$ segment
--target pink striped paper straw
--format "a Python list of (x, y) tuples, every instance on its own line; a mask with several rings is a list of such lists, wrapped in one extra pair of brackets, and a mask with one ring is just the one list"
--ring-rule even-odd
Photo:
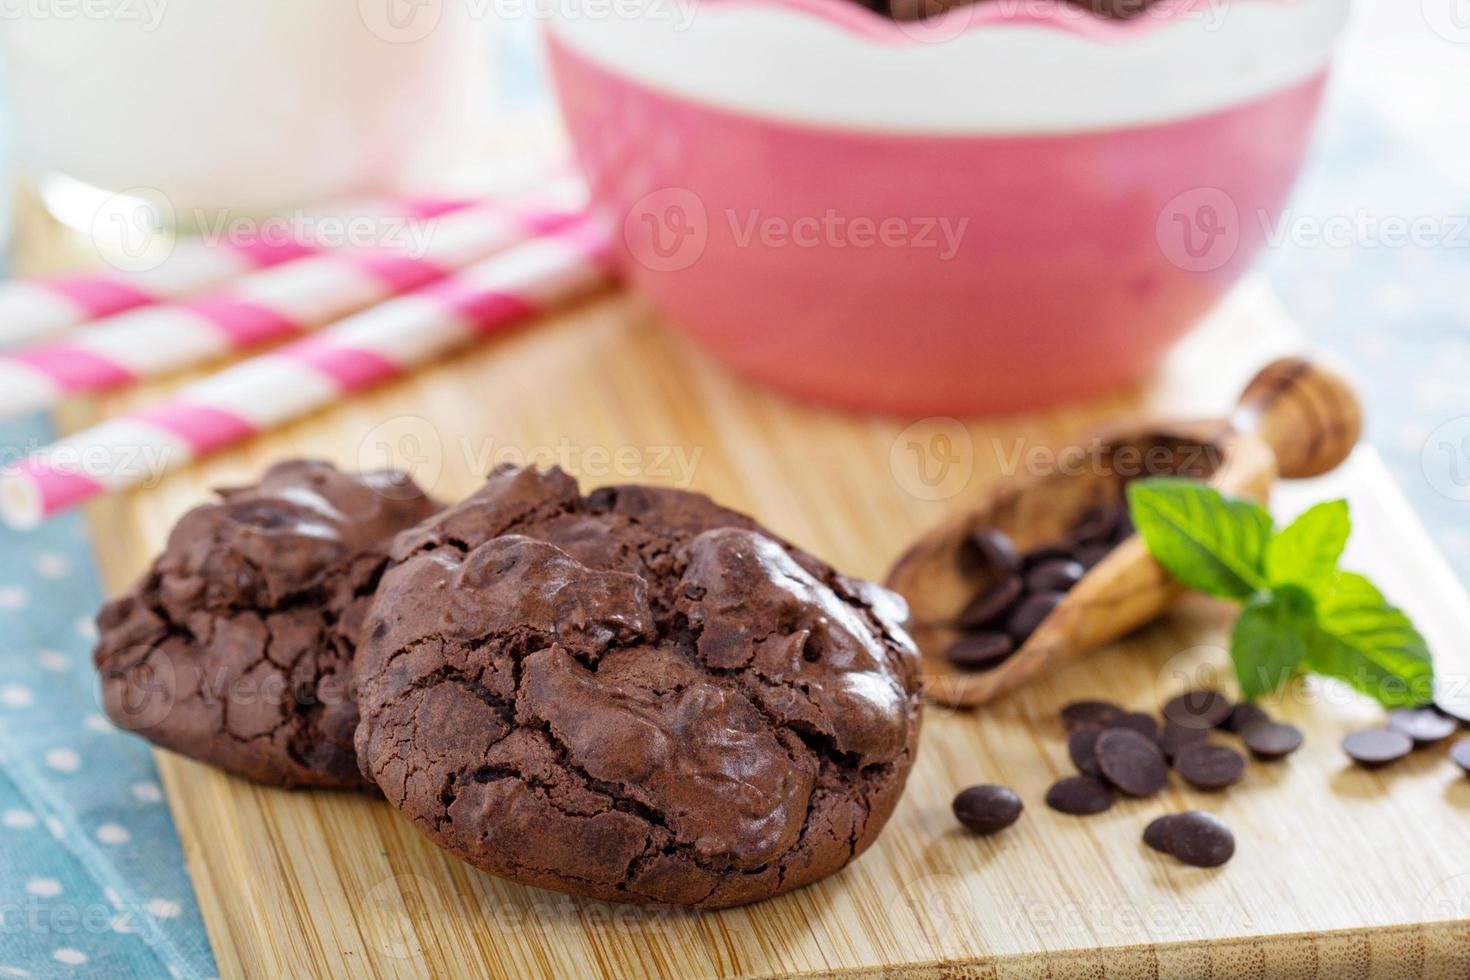
[(187, 301), (154, 305), (105, 319), (67, 337), (0, 356), (0, 418), (54, 405), (67, 396), (111, 389), (313, 329), (439, 279), (515, 243), (573, 221), (584, 202), (580, 183), (560, 181), (516, 198), (460, 210), (425, 225), (421, 254), (407, 254), (403, 248), (343, 249), (322, 253), (241, 277), (224, 290)]
[(610, 252), (607, 230), (593, 219), (582, 219), (545, 236), (514, 247), (424, 289), (378, 305), (311, 336), (243, 362), (187, 388), (153, 408), (116, 418), (61, 440), (6, 468), (0, 476), (0, 514), (12, 527), (29, 528), (48, 517), (101, 494), (120, 491), (158, 477), (185, 462), (283, 424), (359, 390), (395, 376), (608, 281)]
[[(306, 240), (283, 238), (234, 241), (227, 235), (215, 242), (203, 237), (181, 236), (171, 252), (157, 267), (135, 272), (100, 271), (0, 284), (0, 350), (49, 336), (76, 325), (142, 307), (187, 296), (252, 271), (270, 268), (330, 249)], [(373, 216), (385, 219), (430, 220), (475, 204), (473, 200), (385, 197), (343, 203), (333, 207), (302, 212), (311, 219), (336, 218), (346, 221), (356, 216)]]

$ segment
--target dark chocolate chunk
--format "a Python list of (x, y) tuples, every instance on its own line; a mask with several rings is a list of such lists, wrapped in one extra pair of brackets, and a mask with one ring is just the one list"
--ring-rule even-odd
[(1125, 714), (1125, 710), (1113, 703), (1099, 700), (1084, 700), (1070, 703), (1062, 708), (1060, 714), (1064, 726), (1070, 731), (1084, 727), (1109, 727)]
[(1103, 731), (1097, 738), (1096, 750), (1099, 766), (1107, 780), (1119, 790), (1131, 796), (1139, 797), (1150, 796), (1162, 789), (1167, 781), (1167, 765), (1157, 745), (1134, 730), (1122, 728), (1111, 728)]
[(1205, 741), (1208, 737), (1208, 730), (1181, 725), (1171, 720), (1166, 720), (1163, 725), (1159, 743), (1166, 758), (1174, 761), (1182, 750), (1190, 745)]
[(984, 835), (993, 834), (1015, 823), (1024, 809), (1023, 803), (1017, 794), (1009, 788), (992, 784), (984, 784), (970, 787), (960, 792), (954, 799), (952, 807), (956, 819), (971, 832)]
[(1194, 787), (1206, 790), (1222, 789), (1240, 780), (1245, 771), (1245, 759), (1241, 754), (1226, 746), (1199, 742), (1183, 749), (1174, 761), (1175, 767), (1183, 778)]
[(1026, 553), (1022, 558), (1022, 572), (1027, 572), (1044, 563), (1057, 560), (1073, 560), (1074, 556), (1070, 547), (1062, 543), (1057, 543), (1040, 546)]
[(1293, 752), (1303, 744), (1303, 734), (1299, 729), (1289, 724), (1274, 722), (1266, 722), (1253, 725), (1243, 733), (1242, 740), (1247, 749), (1259, 759), (1278, 759)]
[(1254, 725), (1272, 721), (1268, 713), (1253, 702), (1245, 701), (1236, 704), (1229, 715), (1221, 726), (1224, 730), (1239, 734), (1242, 734)]
[(1461, 768), (1470, 774), (1470, 737), (1456, 742), (1450, 751), (1450, 758)]
[(981, 566), (1001, 574), (1014, 574), (1020, 571), (1021, 562), (1014, 545), (1009, 536), (999, 529), (991, 527), (981, 527), (972, 532), (969, 541), (975, 556), (979, 559)]
[(1065, 597), (1060, 592), (1045, 592), (1029, 595), (1018, 604), (1007, 619), (1006, 630), (1018, 645), (1023, 644)]
[(1343, 749), (1356, 763), (1366, 768), (1376, 768), (1398, 760), (1408, 755), (1413, 750), (1413, 741), (1405, 734), (1385, 729), (1366, 729), (1349, 734), (1342, 742)]
[(1433, 708), (1421, 708), (1399, 709), (1390, 712), (1388, 716), (1388, 728), (1407, 736), (1419, 747), (1426, 746), (1450, 737), (1458, 728), (1458, 723)]
[(1119, 727), (1131, 729), (1153, 742), (1158, 743), (1162, 734), (1158, 721), (1151, 715), (1141, 712), (1127, 712), (1110, 727)]
[(969, 671), (982, 671), (995, 668), (1014, 652), (1015, 644), (1007, 633), (996, 631), (981, 630), (963, 635), (945, 650), (945, 658), (958, 669)]
[(1074, 586), (1084, 576), (1086, 569), (1076, 560), (1059, 558), (1043, 562), (1030, 569), (1025, 576), (1025, 588), (1032, 592), (1065, 592)]
[(1084, 727), (1075, 730), (1069, 735), (1068, 742), (1069, 757), (1080, 772), (1089, 776), (1097, 777), (1103, 775), (1097, 761), (1096, 748), (1097, 740), (1103, 729), (1092, 727)]
[(1075, 551), (1075, 560), (1085, 568), (1089, 570), (1101, 562), (1113, 549), (1113, 545), (1105, 542), (1094, 542), (1079, 546)]
[(974, 596), (956, 618), (957, 625), (964, 629), (982, 628), (996, 624), (1023, 592), (1023, 582), (1019, 576), (1011, 575), (997, 580)]
[(1233, 712), (1234, 704), (1219, 691), (1208, 689), (1198, 689), (1181, 694), (1171, 699), (1162, 709), (1166, 719), (1182, 726), (1201, 729), (1213, 729), (1225, 721)]
[(1047, 793), (1045, 799), (1048, 806), (1060, 812), (1073, 815), (1090, 815), (1100, 813), (1110, 808), (1114, 800), (1114, 791), (1109, 785), (1094, 777), (1079, 775), (1064, 778), (1053, 784)]
[(1235, 853), (1235, 841), (1232, 833), (1226, 825), (1212, 814), (1201, 811), (1187, 811), (1168, 818), (1161, 830), (1163, 850), (1186, 864), (1198, 867), (1216, 867), (1228, 861)]
[(1166, 836), (1167, 825), (1173, 819), (1175, 815), (1163, 815), (1151, 821), (1146, 827), (1143, 833), (1143, 840), (1146, 845), (1156, 851), (1167, 853)]

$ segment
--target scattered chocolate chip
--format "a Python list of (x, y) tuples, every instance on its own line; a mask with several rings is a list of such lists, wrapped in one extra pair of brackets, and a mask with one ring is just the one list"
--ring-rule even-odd
[(1159, 740), (1160, 746), (1166, 758), (1174, 761), (1183, 749), (1190, 745), (1205, 741), (1209, 734), (1206, 729), (1183, 726), (1171, 720), (1165, 720)]
[(1099, 700), (1085, 700), (1070, 703), (1062, 708), (1060, 714), (1064, 727), (1070, 731), (1084, 727), (1108, 727), (1124, 716), (1125, 710), (1113, 703)]
[(1166, 840), (1166, 827), (1174, 815), (1163, 815), (1151, 821), (1146, 827), (1143, 833), (1143, 842), (1153, 850), (1167, 853)]
[(1015, 645), (1010, 636), (1004, 632), (982, 630), (963, 635), (945, 650), (945, 658), (958, 669), (975, 672), (992, 669), (1000, 664), (1014, 652)]
[(1103, 729), (1092, 727), (1083, 727), (1073, 731), (1068, 737), (1068, 752), (1072, 762), (1082, 774), (1095, 777), (1101, 776), (1102, 772), (1098, 764), (1096, 749), (1097, 740)]
[(1094, 542), (1079, 546), (1075, 551), (1075, 560), (1086, 569), (1090, 569), (1101, 562), (1114, 549), (1111, 544), (1104, 542)]
[(1268, 722), (1272, 720), (1267, 712), (1253, 702), (1244, 701), (1236, 704), (1221, 726), (1227, 731), (1242, 734), (1255, 725)]
[(1135, 731), (1124, 728), (1111, 728), (1103, 731), (1098, 737), (1096, 750), (1099, 766), (1107, 780), (1122, 792), (1135, 797), (1150, 796), (1162, 789), (1167, 781), (1167, 765), (1157, 745)]
[(1456, 742), (1450, 751), (1450, 758), (1463, 770), (1470, 775), (1470, 737)]
[(1037, 564), (1026, 573), (1024, 581), (1026, 589), (1032, 592), (1065, 592), (1078, 583), (1087, 570), (1077, 561), (1070, 559), (1056, 558)]
[(981, 527), (972, 532), (969, 541), (982, 566), (1006, 574), (1014, 574), (1020, 570), (1021, 562), (1014, 545), (1009, 536), (999, 529), (991, 527)]
[(1232, 833), (1226, 825), (1212, 814), (1202, 811), (1187, 811), (1168, 818), (1161, 829), (1163, 850), (1186, 864), (1198, 867), (1216, 867), (1228, 861), (1235, 853), (1235, 841)]
[(957, 625), (965, 630), (990, 626), (1000, 619), (1023, 592), (1023, 583), (1019, 576), (1011, 575), (999, 579), (980, 591), (964, 608), (956, 618)]
[(1166, 719), (1182, 726), (1203, 729), (1210, 729), (1220, 726), (1233, 712), (1234, 704), (1218, 690), (1200, 689), (1179, 694), (1164, 705), (1163, 712)]
[(1303, 744), (1303, 734), (1299, 729), (1289, 724), (1276, 722), (1261, 722), (1253, 725), (1242, 734), (1242, 740), (1246, 748), (1257, 758), (1268, 760), (1281, 758), (1293, 752)]
[(1015, 823), (1025, 807), (1018, 795), (1009, 788), (992, 784), (984, 784), (970, 787), (960, 792), (954, 799), (952, 807), (956, 819), (965, 827), (974, 833), (987, 835), (995, 833)]
[(1388, 714), (1388, 728), (1409, 737), (1417, 747), (1427, 746), (1453, 735), (1458, 728), (1458, 723), (1453, 719), (1445, 716), (1435, 709), (1427, 708), (1397, 709)]
[(1413, 742), (1407, 735), (1385, 729), (1366, 729), (1349, 734), (1342, 742), (1343, 749), (1356, 763), (1366, 768), (1376, 768), (1398, 760), (1412, 752)]
[(1029, 595), (1017, 605), (1007, 620), (1006, 629), (1018, 645), (1023, 644), (1065, 597), (1061, 592), (1044, 592)]
[(1243, 756), (1230, 747), (1200, 742), (1184, 748), (1176, 758), (1174, 764), (1183, 779), (1196, 788), (1206, 790), (1219, 790), (1238, 782), (1244, 774), (1246, 762)]
[(1151, 715), (1141, 712), (1128, 712), (1121, 716), (1111, 727), (1118, 727), (1127, 728), (1137, 732), (1153, 742), (1158, 743), (1162, 734), (1158, 721)]
[(1073, 815), (1090, 815), (1100, 813), (1110, 808), (1114, 800), (1114, 790), (1101, 780), (1086, 775), (1078, 775), (1064, 778), (1053, 784), (1046, 794), (1045, 800), (1048, 806), (1060, 812)]

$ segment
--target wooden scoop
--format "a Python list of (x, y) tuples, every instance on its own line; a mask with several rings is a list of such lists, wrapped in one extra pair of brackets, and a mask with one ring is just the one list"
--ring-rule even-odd
[(951, 707), (982, 704), (1121, 636), (1160, 615), (1182, 590), (1154, 561), (1138, 534), (1128, 536), (1095, 565), (1011, 656), (989, 672), (962, 672), (945, 659), (945, 650), (964, 633), (953, 622), (966, 603), (1004, 573), (984, 563), (972, 541), (973, 532), (988, 527), (1006, 532), (1021, 553), (1063, 541), (1084, 515), (1123, 508), (1125, 483), (1133, 476), (1181, 475), (1205, 479), (1225, 493), (1264, 501), (1275, 477), (1302, 478), (1323, 474), (1345, 461), (1361, 434), (1361, 409), (1353, 390), (1340, 376), (1311, 360), (1294, 356), (1269, 363), (1247, 386), (1229, 420), (1148, 423), (1100, 433), (1049, 474), (1007, 480), (993, 487), (975, 509), (926, 535), (896, 562), (887, 584), (905, 597), (911, 609), (910, 630), (925, 659), (928, 697)]

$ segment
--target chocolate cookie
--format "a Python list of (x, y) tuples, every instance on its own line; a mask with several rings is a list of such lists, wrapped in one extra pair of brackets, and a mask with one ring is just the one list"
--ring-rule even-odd
[(900, 599), (876, 585), (847, 578), (739, 515), (690, 492), (621, 486), (580, 496), (574, 480), (559, 471), (502, 468), (470, 499), (398, 537), (358, 655), (362, 717), (356, 745), (367, 776), (430, 838), (484, 870), (518, 882), (606, 900), (720, 907), (754, 901), (805, 885), (838, 871), (875, 839), (901, 794), (916, 748), (919, 723), (918, 656), (900, 625), (906, 614)]
[(358, 712), (349, 668), (367, 606), (386, 562), (390, 537), (433, 513), (439, 506), (403, 476), (393, 473), (347, 475), (320, 461), (292, 461), (273, 466), (257, 486), (219, 491), (221, 500), (189, 511), (172, 530), (166, 549), (131, 592), (105, 605), (98, 616), (99, 640), (95, 653), (105, 710), (115, 723), (162, 746), (263, 783), (287, 787), (365, 788), (352, 743)]

